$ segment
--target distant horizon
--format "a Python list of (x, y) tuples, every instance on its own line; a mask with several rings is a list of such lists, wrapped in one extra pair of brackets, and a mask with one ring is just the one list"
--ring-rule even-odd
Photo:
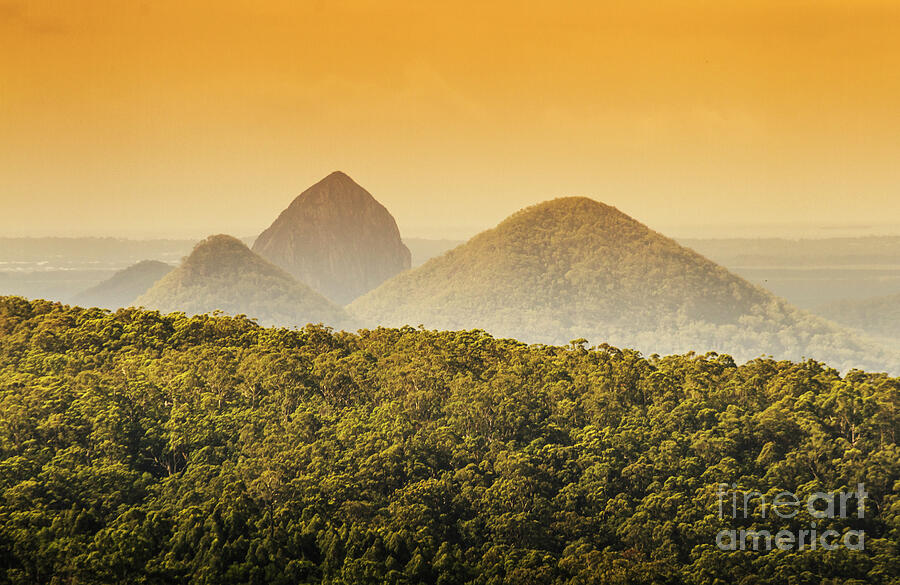
[[(641, 221), (653, 230), (673, 239), (779, 239), (791, 240), (872, 237), (900, 237), (900, 224), (886, 223), (861, 223), (831, 224), (820, 222), (801, 223), (778, 222), (762, 223), (749, 222), (715, 225), (689, 224), (654, 225)], [(196, 229), (192, 228), (174, 229), (120, 230), (98, 231), (72, 229), (53, 232), (38, 230), (8, 231), (0, 234), (0, 238), (106, 238), (136, 240), (199, 240), (215, 234), (227, 234), (242, 239), (257, 237), (268, 225), (256, 227), (236, 226), (223, 226)], [(502, 218), (496, 222), (479, 226), (410, 226), (398, 225), (403, 239), (449, 240), (466, 240), (485, 230), (491, 229), (506, 218)]]

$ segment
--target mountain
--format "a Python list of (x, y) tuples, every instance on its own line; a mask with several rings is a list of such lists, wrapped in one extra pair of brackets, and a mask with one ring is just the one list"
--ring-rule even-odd
[(258, 319), (262, 325), (297, 326), (312, 322), (322, 322), (334, 326), (346, 326), (348, 321), (343, 310), (282, 270), (257, 255), (238, 239), (225, 235), (214, 235), (200, 242), (178, 268), (169, 273), (135, 301), (134, 305), (159, 310), (165, 313), (179, 311), (189, 314), (207, 313), (219, 310), (229, 314), (243, 314)]
[(342, 172), (334, 172), (299, 195), (255, 241), (253, 251), (284, 269), (322, 294), (340, 304), (345, 304), (377, 286), (387, 279), (409, 268), (411, 264), (410, 252), (401, 240), (398, 227), (390, 213), (364, 189)]
[(609, 206), (585, 197), (556, 199), (522, 210), (491, 229), (420, 267), (397, 276), (351, 304), (349, 310), (369, 325), (421, 325), (441, 329), (482, 328), (494, 334), (536, 343), (563, 343), (578, 338), (659, 353), (715, 350), (743, 360), (765, 355), (798, 359), (804, 356), (830, 360), (840, 367), (900, 368), (900, 359), (877, 346), (856, 339), (828, 322), (803, 312)]
[(869, 335), (896, 341), (900, 339), (900, 294), (889, 295), (857, 300), (845, 300), (827, 304), (817, 308), (814, 312), (844, 326), (859, 330)]
[(110, 278), (74, 296), (72, 302), (80, 306), (116, 309), (127, 306), (138, 296), (147, 290), (168, 273), (172, 271), (173, 267), (166, 263), (153, 260), (144, 260), (117, 272)]

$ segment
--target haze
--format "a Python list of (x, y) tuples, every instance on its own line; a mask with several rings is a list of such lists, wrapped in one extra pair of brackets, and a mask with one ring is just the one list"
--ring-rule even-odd
[(215, 232), (255, 235), (298, 193), (334, 169), (345, 170), (391, 210), (405, 236), (455, 237), (492, 225), (519, 207), (562, 195), (588, 195), (675, 236), (693, 226), (790, 226), (900, 225), (900, 74), (900, 5), (892, 1), (664, 1), (536, 3), (326, 1), (306, 2), (146, 2), (29, 0), (0, 3), (0, 235), (202, 235)]

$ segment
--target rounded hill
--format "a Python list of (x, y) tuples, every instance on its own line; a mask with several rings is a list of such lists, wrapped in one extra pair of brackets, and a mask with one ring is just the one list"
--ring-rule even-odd
[(440, 329), (479, 329), (529, 342), (562, 343), (578, 338), (659, 353), (714, 350), (746, 360), (761, 355), (827, 358), (845, 367), (885, 363), (867, 353), (881, 353), (823, 320), (800, 311), (695, 252), (654, 231), (615, 208), (582, 196), (549, 201), (524, 209), (458, 247), (413, 270), (400, 274), (351, 304), (349, 310), (369, 325), (419, 325)]
[(167, 312), (178, 311), (193, 314), (221, 311), (227, 314), (244, 314), (266, 325), (297, 326), (312, 322), (321, 322), (335, 326), (345, 326), (349, 322), (343, 310), (284, 271), (255, 254), (240, 240), (226, 235), (214, 235), (200, 242), (178, 268), (169, 273), (135, 301), (135, 305)]

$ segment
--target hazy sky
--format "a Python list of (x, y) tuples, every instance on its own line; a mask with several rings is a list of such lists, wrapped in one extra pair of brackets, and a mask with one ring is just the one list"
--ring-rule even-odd
[(0, 235), (90, 234), (195, 235), (224, 231), (248, 236), (267, 226), (298, 192), (335, 169), (344, 170), (374, 194), (395, 216), (404, 235), (454, 236), (493, 224), (520, 207), (557, 196), (587, 195), (615, 206), (657, 229), (676, 231), (703, 224), (900, 224), (900, 3), (895, 0), (642, 0), (567, 2), (489, 1), (417, 2), (364, 1), (0, 0)]

